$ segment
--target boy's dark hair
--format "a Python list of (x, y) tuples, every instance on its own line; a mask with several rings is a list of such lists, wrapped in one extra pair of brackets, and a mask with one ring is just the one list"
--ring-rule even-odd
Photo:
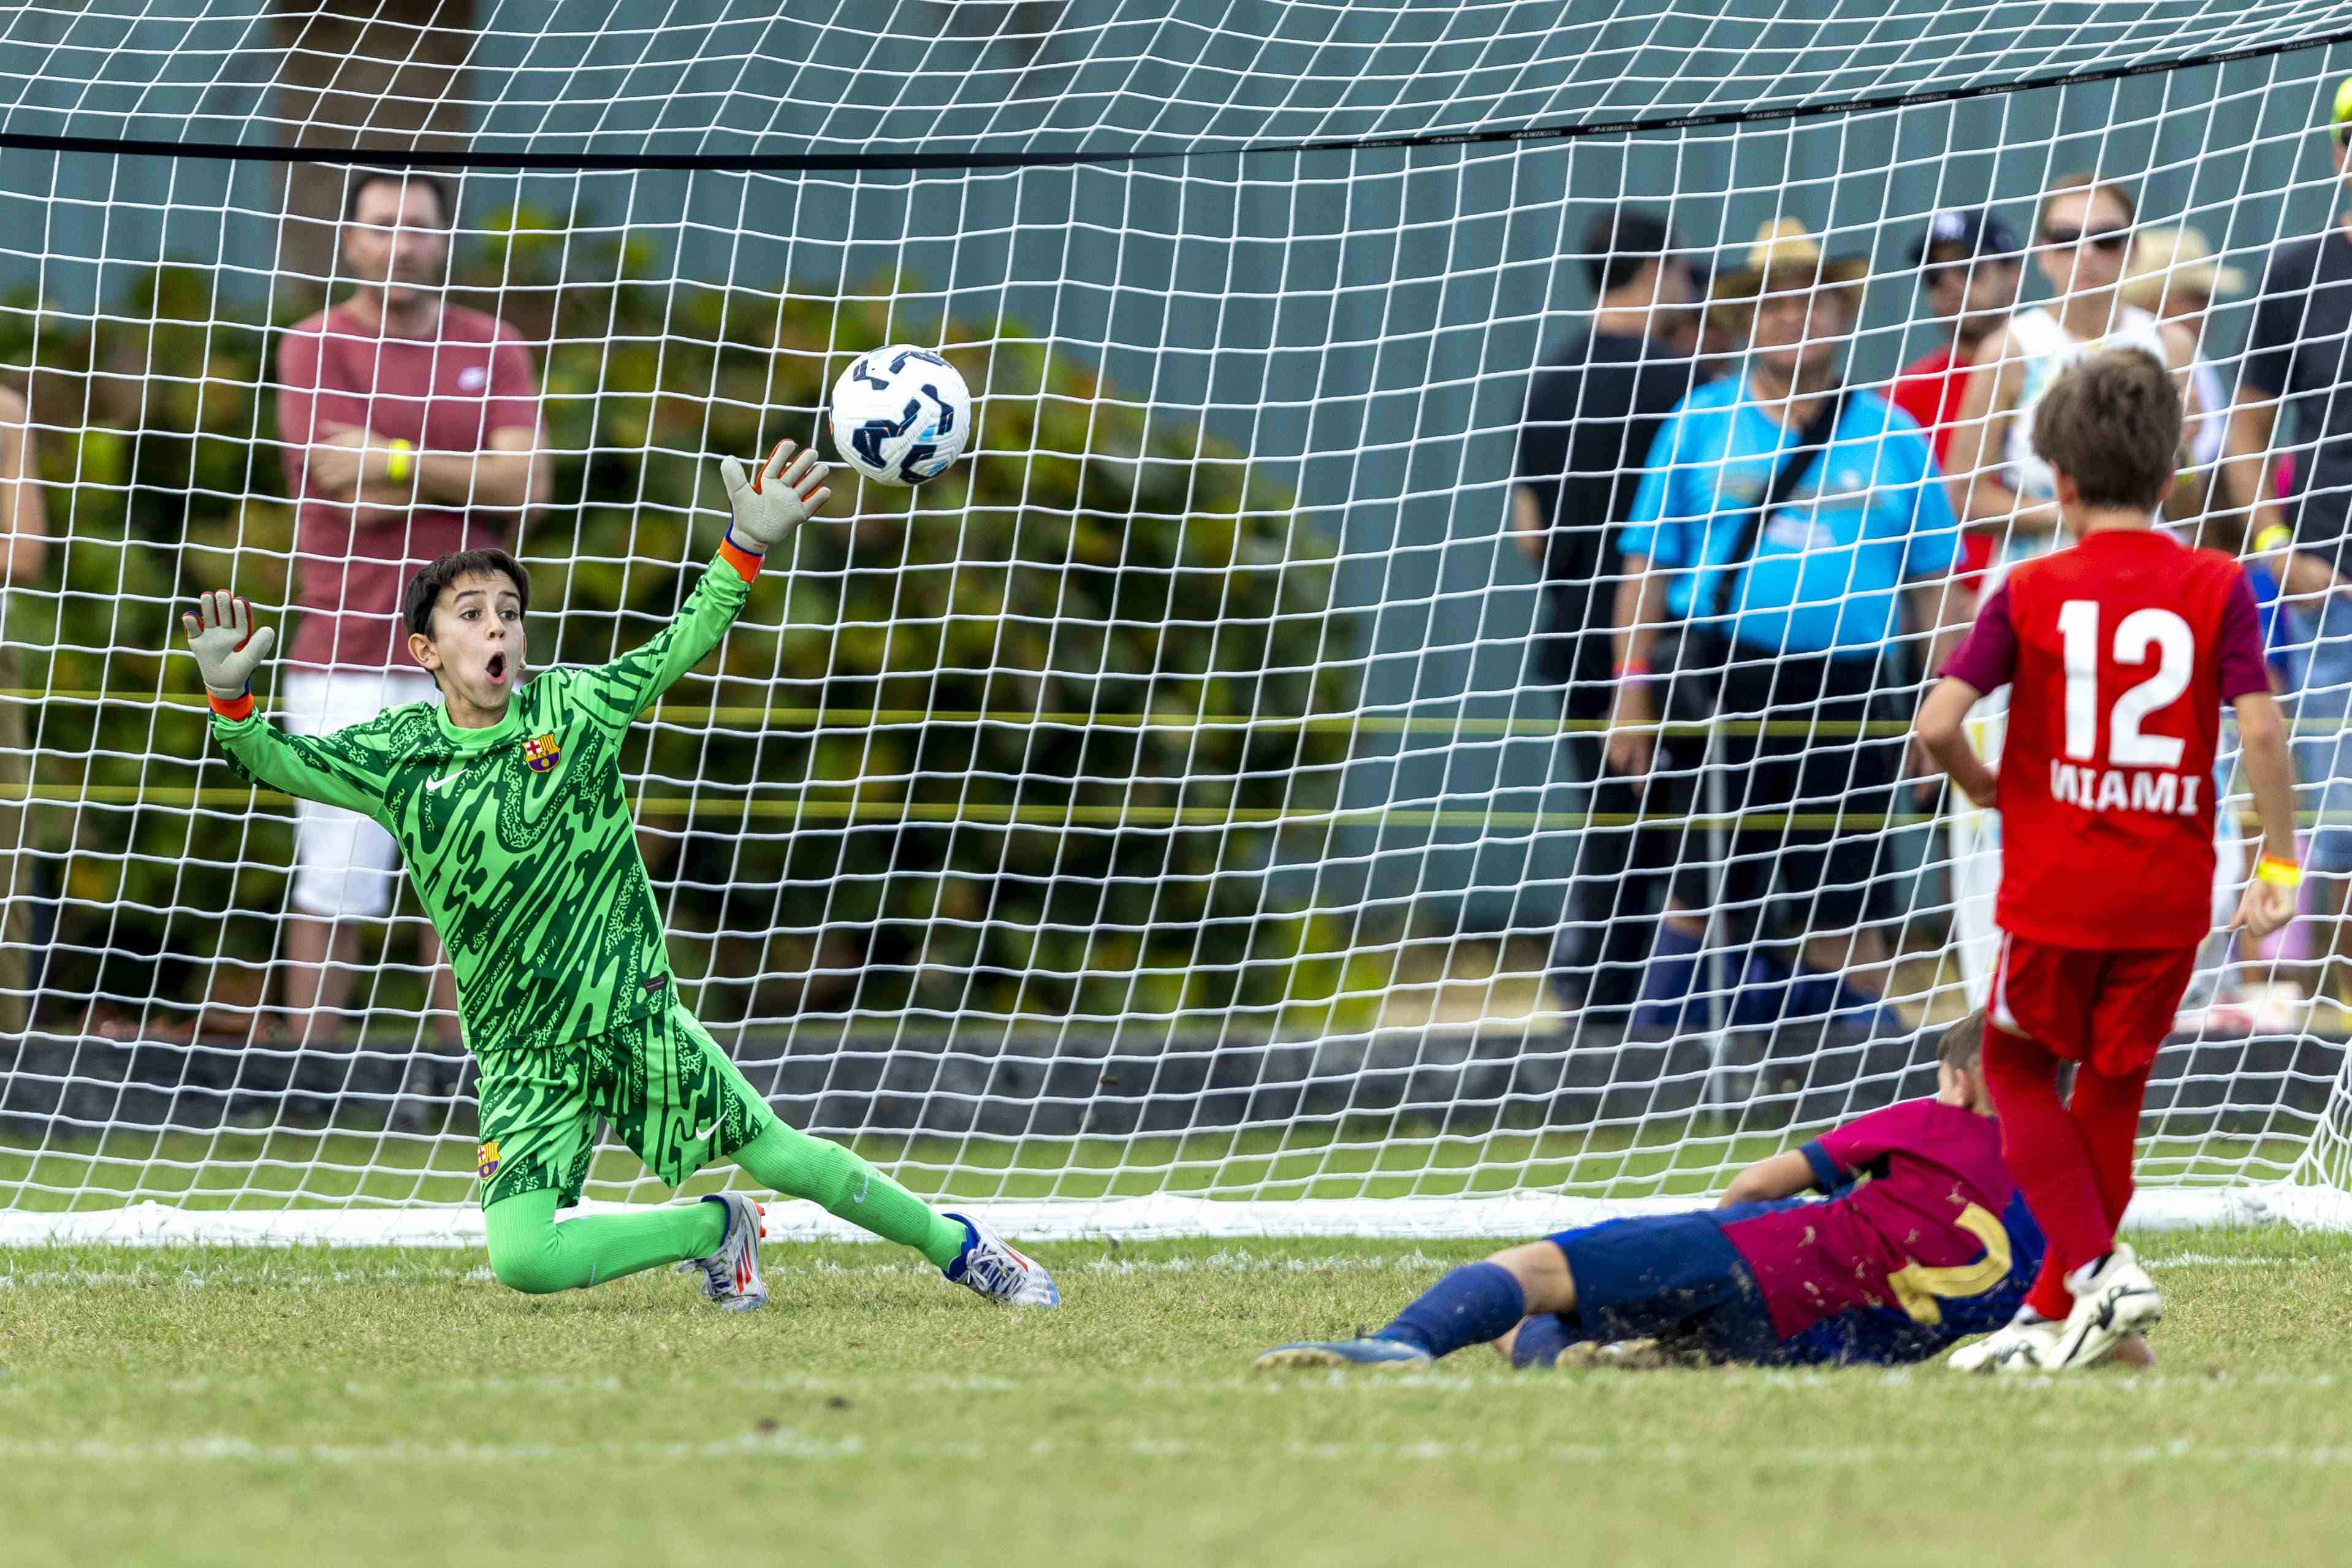
[(1939, 1063), (1958, 1070), (1977, 1070), (1979, 1063), (1986, 1016), (1984, 1009), (1979, 1008), (1946, 1027), (1937, 1044), (1937, 1057)]
[(402, 617), (408, 632), (432, 637), (432, 616), (441, 593), (459, 579), (471, 574), (503, 574), (513, 583), (525, 612), (529, 609), (530, 580), (517, 559), (499, 548), (483, 548), (458, 552), (441, 557), (419, 571), (409, 582), (404, 593)]
[(361, 194), (373, 185), (386, 184), (404, 186), (414, 183), (434, 191), (439, 212), (439, 227), (446, 229), (453, 226), (457, 211), (455, 191), (446, 177), (425, 172), (374, 168), (357, 171), (348, 180), (341, 220), (347, 225), (355, 221)]
[(2184, 416), (2183, 400), (2168, 369), (2145, 349), (2128, 347), (2104, 351), (2077, 363), (2059, 375), (2033, 410), (2032, 446), (2037, 456), (2074, 481), (2085, 506), (2154, 511), (2179, 467)]

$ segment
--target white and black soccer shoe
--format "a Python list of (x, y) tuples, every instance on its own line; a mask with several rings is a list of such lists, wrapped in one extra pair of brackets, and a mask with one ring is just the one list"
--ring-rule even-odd
[(2022, 1307), (2011, 1321), (1991, 1334), (1953, 1351), (1946, 1363), (1954, 1372), (1999, 1374), (2040, 1372), (2042, 1357), (2059, 1337), (2063, 1325), (2057, 1321), (2046, 1318)]
[(2042, 1352), (2041, 1369), (2051, 1372), (2078, 1370), (2105, 1358), (2127, 1337), (2157, 1326), (2164, 1315), (2160, 1294), (2127, 1244), (2119, 1243), (2094, 1268), (2087, 1266), (2069, 1275), (2067, 1283), (2074, 1294), (2074, 1305), (2055, 1340)]

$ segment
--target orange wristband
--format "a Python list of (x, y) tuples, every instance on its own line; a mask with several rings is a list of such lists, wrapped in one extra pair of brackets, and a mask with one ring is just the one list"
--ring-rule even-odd
[(240, 721), (251, 717), (254, 708), (254, 700), (249, 689), (234, 699), (225, 700), (207, 690), (207, 697), (213, 712), (223, 719), (232, 721)]
[(757, 577), (764, 557), (761, 554), (747, 551), (734, 542), (730, 532), (719, 544), (718, 557), (733, 566), (748, 584)]

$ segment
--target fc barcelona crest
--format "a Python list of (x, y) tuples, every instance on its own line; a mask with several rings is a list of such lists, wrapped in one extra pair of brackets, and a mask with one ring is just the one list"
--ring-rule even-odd
[(500, 1166), (500, 1154), (499, 1142), (491, 1141), (478, 1145), (478, 1178), (486, 1182), (494, 1177)]
[(535, 773), (545, 773), (552, 770), (561, 760), (562, 751), (556, 737), (551, 733), (528, 741), (522, 751), (527, 768)]

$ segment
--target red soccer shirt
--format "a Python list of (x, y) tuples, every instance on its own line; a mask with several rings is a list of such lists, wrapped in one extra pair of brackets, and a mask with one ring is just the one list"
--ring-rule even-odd
[[(1951, 439), (1975, 365), (1958, 357), (1949, 343), (1917, 359), (1902, 369), (1888, 394), (1889, 402), (1913, 417), (1928, 436), (1932, 454), (1939, 470), (1945, 468)], [(1963, 580), (1973, 583), (1990, 563), (1994, 543), (1988, 533), (1972, 531), (1963, 535), (1961, 561), (1957, 570)]]
[(481, 450), (497, 429), (535, 427), (540, 416), (537, 378), (520, 334), (496, 317), (455, 306), (444, 308), (434, 339), (390, 338), (344, 308), (331, 308), (290, 328), (278, 348), (278, 420), (289, 487), (298, 502), (295, 599), (305, 612), (290, 647), (289, 662), (311, 667), (412, 667), (397, 614), (407, 579), (419, 568), (449, 552), (508, 543), (508, 514), (425, 507), (355, 528), (352, 508), (308, 493), (305, 447), (335, 425), (360, 426), (436, 452)]
[(2002, 931), (2052, 946), (2095, 949), (2194, 947), (2210, 930), (2216, 756), (2222, 704), (2269, 689), (2255, 599), (2237, 562), (2216, 552), (2190, 549), (2150, 528), (2096, 531), (2070, 548), (2015, 566), (1944, 672), (1983, 692), (2013, 687), (1998, 773), (2004, 868), (1994, 913)]
[(1857, 1307), (1896, 1307), (1922, 1323), (1968, 1323), (1969, 1302), (1999, 1289), (2024, 1253), (2027, 1276), (2041, 1243), (2004, 1165), (1998, 1121), (1923, 1098), (1883, 1108), (1838, 1127), (1802, 1149), (1821, 1188), (1843, 1192), (1827, 1203), (1801, 1205), (1722, 1224), (1723, 1233), (1748, 1263), (1780, 1339), (1791, 1339), (1817, 1322)]

